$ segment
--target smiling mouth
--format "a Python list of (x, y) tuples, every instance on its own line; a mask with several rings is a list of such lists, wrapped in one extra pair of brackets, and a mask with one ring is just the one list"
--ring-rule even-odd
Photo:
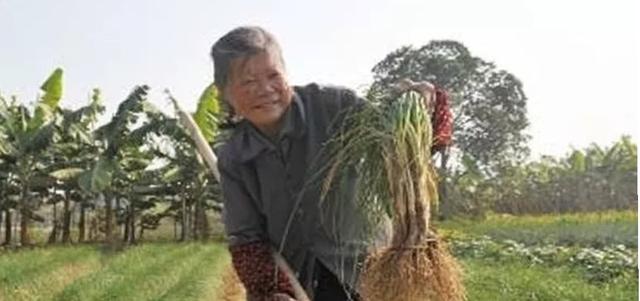
[(277, 100), (273, 100), (275, 101), (271, 101), (265, 102), (261, 104), (257, 105), (252, 108), (256, 109), (259, 109), (270, 108), (276, 105), (277, 104)]

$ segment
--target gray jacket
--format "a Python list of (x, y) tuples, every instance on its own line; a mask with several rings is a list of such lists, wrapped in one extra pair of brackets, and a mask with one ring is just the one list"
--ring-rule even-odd
[(229, 139), (218, 151), (224, 201), (223, 219), (230, 246), (259, 241), (269, 242), (275, 250), (280, 250), (306, 289), (312, 291), (311, 282), (315, 260), (319, 260), (333, 272), (341, 282), (354, 288), (368, 245), (364, 229), (364, 220), (356, 210), (354, 194), (357, 181), (355, 173), (346, 177), (346, 189), (330, 192), (321, 203), (319, 183), (324, 177), (321, 164), (327, 161), (322, 148), (335, 130), (345, 112), (363, 103), (352, 90), (310, 84), (302, 87), (294, 87), (293, 101), (287, 113), (278, 141), (272, 142), (260, 133), (248, 122), (244, 121), (239, 124)]

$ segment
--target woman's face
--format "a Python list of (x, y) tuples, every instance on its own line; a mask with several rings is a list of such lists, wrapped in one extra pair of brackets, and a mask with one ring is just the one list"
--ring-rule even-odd
[(272, 53), (275, 51), (264, 51), (249, 57), (237, 59), (231, 62), (230, 77), (225, 90), (225, 95), (236, 113), (245, 118), (265, 134), (274, 135), (278, 133), (284, 114), (292, 101), (292, 91), (287, 82), (284, 67), (278, 54)]

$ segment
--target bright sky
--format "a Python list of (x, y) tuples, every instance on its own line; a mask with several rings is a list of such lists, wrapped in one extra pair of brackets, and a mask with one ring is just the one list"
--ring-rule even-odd
[(97, 87), (102, 89), (109, 116), (137, 83), (152, 86), (151, 101), (162, 107), (170, 107), (161, 91), (168, 87), (187, 108), (195, 109), (195, 103), (202, 90), (212, 79), (212, 64), (208, 55), (210, 47), (215, 40), (236, 26), (250, 24), (263, 26), (275, 34), (282, 45), (291, 81), (295, 84), (314, 82), (336, 84), (358, 89), (372, 80), (371, 68), (387, 54), (403, 45), (421, 46), (434, 39), (455, 39), (466, 45), (472, 53), (514, 74), (523, 82), (528, 101), (529, 132), (533, 137), (530, 145), (535, 156), (542, 154), (563, 155), (572, 147), (582, 148), (592, 143), (609, 144), (624, 134), (630, 134), (638, 142), (638, 101), (640, 96), (639, 31), (637, 1), (620, 0), (600, 1), (463, 1), (455, 0), (427, 1), (354, 1), (336, 0), (314, 1), (162, 1), (158, 0), (132, 1), (117, 0), (103, 1), (64, 0), (50, 1), (18, 0), (0, 0), (0, 94), (17, 96), (26, 103), (35, 100), (40, 85), (58, 65), (65, 70), (65, 90), (63, 105), (77, 107), (87, 102), (91, 89)]

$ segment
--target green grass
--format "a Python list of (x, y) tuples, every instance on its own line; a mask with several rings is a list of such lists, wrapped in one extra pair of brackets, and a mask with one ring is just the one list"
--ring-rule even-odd
[[(224, 244), (218, 242), (198, 243), (173, 243), (153, 242), (125, 248), (120, 251), (112, 251), (93, 245), (59, 246), (16, 251), (0, 251), (0, 301), (40, 300), (44, 301), (93, 300), (219, 300), (219, 285), (224, 270), (229, 267), (229, 255)], [(465, 281), (470, 301), (503, 300), (638, 300), (638, 284), (637, 273), (626, 273), (622, 276), (609, 278), (605, 281), (590, 281), (579, 267), (558, 260), (548, 264), (533, 264), (518, 255), (497, 257), (485, 256), (461, 256), (460, 260), (465, 270)], [(496, 240), (509, 239), (530, 244), (532, 249), (548, 245), (574, 245), (579, 248), (603, 244), (609, 246), (624, 244), (635, 250), (637, 243), (628, 243), (637, 238), (637, 214), (633, 212), (608, 212), (599, 214), (581, 214), (514, 217), (503, 215), (492, 215), (482, 221), (456, 220), (439, 223), (440, 229), (448, 235), (471, 238), (487, 234)], [(160, 229), (170, 233), (171, 227)]]
[(61, 290), (69, 284), (69, 280), (100, 267), (97, 254), (90, 246), (77, 246), (75, 247), (57, 247), (27, 251), (17, 253), (13, 252), (0, 256), (0, 300), (43, 300), (43, 296), (48, 296)]
[(529, 216), (495, 215), (490, 215), (484, 220), (478, 220), (456, 219), (440, 223), (439, 227), (447, 234), (460, 235), (486, 235), (498, 240), (511, 239), (529, 245), (538, 244), (571, 245), (598, 247), (603, 247), (609, 245), (622, 244), (628, 247), (637, 248), (637, 211), (609, 211), (607, 212), (553, 215)]
[(90, 245), (63, 247), (57, 247), (0, 253), (0, 300), (146, 300), (211, 300), (219, 281), (218, 276), (229, 261), (229, 256), (224, 245), (216, 243), (190, 243), (186, 244), (164, 243), (151, 243), (124, 249), (119, 252), (110, 251)]
[(593, 284), (586, 281), (579, 275), (564, 267), (553, 268), (527, 265), (518, 261), (498, 264), (492, 261), (484, 260), (469, 259), (462, 262), (465, 273), (465, 283), (468, 293), (469, 301), (477, 300), (482, 301), (486, 300), (553, 301), (560, 300), (567, 301), (606, 300), (611, 301), (638, 300), (638, 280), (634, 277), (628, 277), (612, 283), (600, 284)]
[[(229, 263), (229, 256), (224, 245), (213, 243), (165, 244), (155, 243), (133, 247), (117, 253), (111, 253), (92, 246), (59, 247), (6, 253), (0, 256), (0, 269), (3, 279), (10, 278), (10, 282), (5, 280), (0, 283), (0, 300), (215, 300), (222, 271)], [(619, 278), (614, 282), (602, 284), (590, 283), (577, 273), (566, 267), (533, 266), (516, 260), (497, 263), (491, 260), (466, 258), (461, 261), (465, 271), (465, 281), (470, 301), (499, 300), (638, 300), (638, 280), (630, 277)], [(44, 267), (36, 270), (35, 265)]]

